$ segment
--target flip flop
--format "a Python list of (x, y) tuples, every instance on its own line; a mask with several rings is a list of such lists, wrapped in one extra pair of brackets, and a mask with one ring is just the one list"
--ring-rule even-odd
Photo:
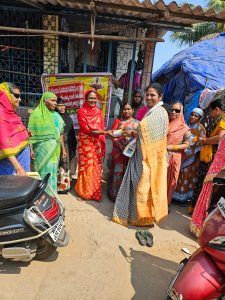
[(146, 246), (147, 240), (142, 234), (141, 231), (136, 231), (135, 236), (138, 241), (140, 245), (145, 246)]
[(140, 232), (142, 236), (146, 239), (146, 246), (151, 247), (153, 246), (153, 237), (152, 233), (147, 230), (141, 230)]

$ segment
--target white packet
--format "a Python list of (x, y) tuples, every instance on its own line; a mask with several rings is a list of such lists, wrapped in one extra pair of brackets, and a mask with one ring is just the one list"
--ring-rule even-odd
[(134, 138), (125, 148), (123, 152), (124, 155), (130, 158), (131, 157), (132, 157), (134, 153), (136, 148), (136, 142), (138, 141)]

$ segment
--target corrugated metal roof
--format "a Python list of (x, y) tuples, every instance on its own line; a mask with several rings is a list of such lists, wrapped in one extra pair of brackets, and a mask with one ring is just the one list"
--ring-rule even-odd
[(194, 6), (186, 3), (180, 6), (174, 1), (167, 5), (161, 0), (154, 3), (148, 0), (141, 2), (137, 0), (96, 0), (92, 1), (88, 0), (20, 0), (20, 2), (42, 9), (53, 9), (57, 11), (68, 9), (86, 11), (90, 11), (92, 6), (98, 15), (121, 18), (132, 20), (137, 20), (146, 24), (155, 23), (169, 25), (190, 26), (193, 24), (203, 22), (216, 22), (225, 23), (225, 10), (221, 11), (217, 11), (210, 9), (205, 10), (200, 6)]

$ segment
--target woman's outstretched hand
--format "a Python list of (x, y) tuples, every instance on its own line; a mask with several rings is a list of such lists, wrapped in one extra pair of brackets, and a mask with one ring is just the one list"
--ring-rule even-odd
[(20, 168), (16, 169), (16, 171), (17, 175), (22, 176), (26, 176), (27, 175), (25, 169), (21, 166)]

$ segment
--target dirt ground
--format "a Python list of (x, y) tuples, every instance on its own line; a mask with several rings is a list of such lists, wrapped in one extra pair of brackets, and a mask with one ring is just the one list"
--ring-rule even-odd
[[(65, 248), (61, 248), (51, 257), (47, 261), (26, 263), (0, 261), (1, 283), (0, 300), (11, 299), (53, 300), (76, 299), (87, 300), (91, 299), (112, 300), (144, 300), (148, 299), (157, 300), (166, 299), (166, 288), (177, 269), (180, 260), (186, 255), (180, 249), (186, 247), (191, 253), (196, 249), (197, 245), (196, 241), (188, 231), (189, 218), (186, 214), (186, 208), (173, 205), (167, 219), (159, 226), (150, 229), (154, 237), (154, 244), (152, 248), (140, 246), (135, 238), (136, 228), (132, 227), (127, 228), (112, 222), (111, 217), (113, 209), (113, 203), (108, 200), (105, 195), (101, 204), (93, 201), (87, 202), (75, 198), (75, 194), (60, 196), (66, 207), (66, 228), (70, 234), (71, 238), (69, 245)], [(104, 191), (107, 183), (104, 183)]]

